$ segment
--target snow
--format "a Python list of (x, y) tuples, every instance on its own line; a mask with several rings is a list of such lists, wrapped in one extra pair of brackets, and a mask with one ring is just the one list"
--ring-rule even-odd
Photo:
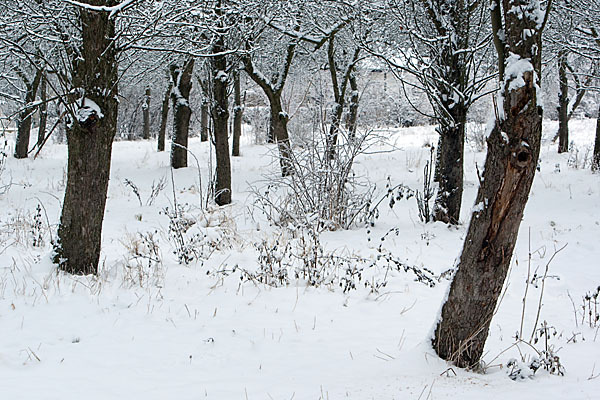
[[(54, 239), (65, 185), (66, 146), (48, 143), (37, 160), (8, 158), (3, 178), (12, 178), (13, 186), (0, 199), (0, 382), (1, 399), (166, 399), (421, 399), (541, 398), (594, 399), (600, 388), (600, 378), (588, 379), (600, 372), (600, 338), (596, 329), (575, 322), (570, 296), (579, 308), (582, 296), (600, 284), (600, 248), (596, 243), (600, 233), (600, 180), (588, 170), (568, 168), (569, 153), (559, 155), (549, 141), (556, 130), (557, 122), (545, 122), (540, 172), (536, 176), (521, 227), (505, 295), (492, 323), (484, 360), (492, 365), (484, 375), (457, 369), (436, 357), (428, 339), (449, 284), (444, 279), (433, 288), (414, 282), (410, 275), (399, 272), (390, 273), (388, 285), (376, 295), (363, 288), (346, 293), (334, 288), (309, 288), (301, 280), (279, 289), (240, 280), (238, 275), (220, 277), (214, 271), (236, 265), (251, 271), (257, 267), (256, 252), (250, 243), (273, 237), (276, 231), (254, 207), (250, 185), (258, 185), (266, 173), (278, 174), (277, 145), (253, 146), (247, 127), (242, 139), (243, 157), (232, 158), (234, 205), (202, 212), (194, 207), (190, 213), (203, 221), (201, 229), (213, 240), (223, 239), (208, 261), (187, 266), (178, 265), (168, 238), (168, 218), (159, 211), (173, 204), (168, 152), (156, 154), (154, 141), (115, 142), (104, 228), (100, 278), (58, 275), (49, 259), (51, 250), (49, 230), (43, 228), (44, 247), (31, 247), (31, 225), (37, 204), (45, 206)], [(424, 266), (438, 273), (447, 270), (460, 255), (469, 217), (484, 204), (463, 207), (460, 226), (450, 229), (442, 223), (421, 224), (414, 200), (399, 201), (393, 210), (381, 209), (381, 216), (371, 231), (371, 243), (364, 227), (322, 234), (325, 247), (372, 256), (386, 231), (397, 228), (401, 234), (388, 238), (383, 245), (410, 264)], [(519, 329), (527, 269), (528, 230), (531, 229), (532, 270), (544, 268), (556, 247), (569, 244), (550, 264), (551, 278), (547, 278), (540, 319), (557, 328), (558, 334), (550, 339), (567, 371), (563, 378), (539, 371), (531, 378), (515, 382), (507, 377), (507, 361), (534, 354), (529, 346), (512, 347), (514, 333)], [(430, 149), (422, 145), (438, 140), (433, 126), (379, 131), (392, 142), (357, 158), (357, 170), (384, 191), (386, 179), (419, 188)], [(126, 246), (140, 233), (154, 232), (164, 264), (141, 282), (129, 267)], [(198, 170), (194, 167), (173, 171), (178, 203), (198, 204)], [(478, 182), (474, 164), (483, 165), (484, 154), (472, 152), (466, 145), (464, 205), (474, 203)], [(582, 151), (592, 145), (596, 120), (571, 120), (571, 138)], [(139, 206), (137, 198), (123, 182), (126, 178), (138, 185), (144, 204), (153, 182), (164, 177), (168, 183), (152, 206)], [(540, 287), (530, 286), (524, 322), (526, 338), (533, 329)], [(192, 137), (188, 147), (199, 159), (205, 183), (209, 144)], [(560, 174), (553, 171), (556, 164), (563, 164)], [(42, 211), (42, 226), (48, 226)]]
[(82, 98), (84, 99), (78, 102), (81, 104), (80, 108), (76, 112), (76, 116), (79, 123), (85, 123), (91, 116), (96, 115), (98, 119), (104, 118), (104, 116), (100, 108), (97, 103), (92, 100), (88, 98)]
[(534, 72), (534, 68), (529, 59), (523, 59), (518, 55), (511, 52), (509, 56), (506, 60), (505, 81), (509, 83), (507, 90), (510, 91), (515, 90), (526, 85), (523, 76), (525, 72)]

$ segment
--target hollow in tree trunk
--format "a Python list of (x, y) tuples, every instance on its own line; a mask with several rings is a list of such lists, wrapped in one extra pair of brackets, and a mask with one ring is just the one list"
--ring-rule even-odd
[(533, 8), (526, 13), (517, 15), (509, 10), (522, 6), (521, 0), (503, 0), (502, 15), (499, 0), (492, 9), (492, 18), (497, 17), (504, 28), (506, 42), (498, 51), (499, 60), (504, 59), (504, 54), (511, 54), (506, 59), (506, 71), (512, 71), (506, 78), (500, 76), (503, 86), (503, 118), (497, 122), (488, 139), (488, 149), (483, 176), (476, 198), (476, 203), (454, 277), (450, 287), (448, 297), (442, 308), (441, 316), (434, 331), (433, 346), (440, 358), (455, 362), (458, 367), (477, 367), (482, 355), (489, 328), (510, 264), (518, 232), (536, 169), (541, 139), (542, 108), (537, 105), (537, 101), (541, 63), (541, 31), (543, 26), (537, 19), (540, 14), (538, 2), (527, 3)]
[(173, 104), (173, 131), (171, 151), (171, 165), (174, 169), (187, 167), (187, 152), (191, 111), (189, 104), (189, 97), (192, 86), (192, 76), (194, 65), (194, 58), (189, 57), (181, 68), (176, 65), (171, 65), (171, 76), (175, 86), (171, 92), (171, 97)]
[[(81, 96), (72, 106), (74, 120), (67, 126), (68, 158), (67, 182), (55, 251), (54, 262), (58, 264), (60, 269), (73, 274), (97, 274), (101, 245), (101, 236), (110, 170), (112, 144), (117, 125), (117, 82), (118, 76), (117, 53), (114, 40), (115, 34), (115, 20), (109, 17), (109, 13), (92, 11), (82, 8), (79, 12), (82, 30), (81, 49), (73, 59), (73, 86)], [(95, 1), (95, 5), (114, 5), (114, 1)]]

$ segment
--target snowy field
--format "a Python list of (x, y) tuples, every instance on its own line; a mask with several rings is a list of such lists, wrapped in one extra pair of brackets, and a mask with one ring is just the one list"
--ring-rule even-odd
[[(492, 324), (484, 358), (486, 373), (460, 371), (436, 357), (428, 340), (449, 281), (441, 278), (434, 288), (414, 281), (414, 273), (381, 269), (368, 270), (373, 280), (388, 281), (374, 293), (362, 284), (347, 293), (334, 285), (308, 287), (302, 279), (293, 279), (288, 286), (276, 288), (241, 278), (241, 271), (257, 270), (257, 242), (287, 241), (254, 205), (253, 189), (264, 186), (264, 175), (278, 173), (272, 145), (254, 146), (246, 136), (242, 144), (242, 157), (232, 159), (234, 205), (220, 209), (199, 209), (199, 174), (192, 156), (187, 169), (170, 172), (168, 152), (157, 154), (154, 141), (115, 142), (104, 230), (100, 277), (73, 277), (57, 273), (50, 260), (66, 179), (66, 146), (48, 144), (38, 159), (17, 160), (10, 157), (1, 179), (13, 185), (0, 199), (0, 400), (33, 399), (285, 399), (600, 399), (600, 325), (583, 312), (583, 297), (600, 286), (600, 177), (581, 167), (594, 138), (595, 119), (571, 122), (571, 136), (580, 152), (559, 155), (547, 139), (553, 136), (558, 124), (546, 122), (540, 165), (525, 212), (505, 293)], [(461, 248), (477, 187), (476, 164), (482, 167), (485, 154), (468, 144), (465, 162), (465, 188), (461, 226), (452, 229), (440, 223), (421, 223), (414, 199), (400, 201), (392, 210), (384, 206), (374, 227), (322, 233), (321, 241), (328, 251), (370, 258), (380, 244), (408, 265), (429, 268), (436, 276), (451, 267)], [(355, 169), (368, 180), (378, 185), (376, 199), (384, 193), (386, 180), (420, 188), (429, 149), (423, 144), (437, 141), (432, 126), (385, 131), (390, 142), (359, 158)], [(173, 208), (173, 191), (179, 204), (187, 204), (187, 214), (204, 244), (204, 260), (185, 265), (178, 264), (165, 207)], [(564, 367), (564, 377), (539, 370), (530, 378), (510, 380), (506, 363), (512, 358), (528, 360), (549, 345)], [(209, 145), (192, 138), (190, 149), (200, 160), (202, 188), (206, 190)], [(515, 333), (521, 329), (528, 342), (537, 319), (551, 334), (531, 346), (522, 343), (515, 347)], [(148, 269), (145, 250), (140, 234), (158, 244), (157, 261)], [(152, 205), (147, 205), (152, 189), (162, 178), (165, 184)], [(139, 188), (142, 206), (132, 190), (126, 179)], [(540, 310), (541, 281), (548, 264)], [(528, 294), (523, 321), (522, 302), (526, 286)], [(525, 285), (529, 271), (536, 284)], [(395, 227), (399, 233), (379, 239)]]

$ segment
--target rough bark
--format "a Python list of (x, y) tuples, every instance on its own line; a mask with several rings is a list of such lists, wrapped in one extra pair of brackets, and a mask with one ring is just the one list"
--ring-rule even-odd
[[(537, 95), (541, 65), (541, 28), (536, 19), (521, 18), (515, 13), (507, 12), (514, 7), (531, 7), (523, 15), (539, 16), (539, 4), (535, 1), (503, 0), (503, 14), (506, 43), (503, 54), (513, 54), (530, 61), (534, 69), (505, 77), (503, 85), (504, 96), (503, 109), (505, 118), (499, 121), (488, 138), (488, 149), (483, 176), (476, 199), (476, 203), (455, 274), (439, 321), (434, 332), (433, 347), (440, 357), (454, 362), (460, 367), (476, 367), (481, 357), (491, 321), (508, 271), (524, 210), (534, 176), (540, 149), (542, 110), (537, 104)], [(522, 34), (526, 28), (531, 35)], [(519, 86), (520, 77), (525, 84)]]
[[(100, 254), (102, 227), (109, 179), (112, 144), (117, 125), (117, 81), (118, 77), (117, 52), (113, 38), (115, 37), (115, 20), (110, 18), (108, 13), (81, 9), (79, 12), (82, 30), (82, 44), (78, 55), (73, 57), (73, 70), (72, 85), (81, 96), (74, 105), (73, 119), (67, 128), (68, 156), (67, 182), (54, 259), (61, 269), (72, 274), (97, 274)], [(90, 2), (96, 5), (116, 5), (115, 1), (98, 1)], [(91, 100), (100, 108), (100, 114), (87, 104)]]
[(168, 121), (169, 107), (169, 101), (171, 94), (173, 83), (172, 79), (169, 76), (169, 82), (163, 98), (162, 106), (161, 111), (161, 122), (158, 137), (158, 144), (157, 142), (158, 151), (160, 152), (165, 150), (165, 142), (166, 130)]
[(19, 73), (24, 81), (26, 87), (25, 104), (19, 114), (17, 122), (17, 133), (15, 147), (14, 157), (18, 159), (28, 158), (29, 145), (32, 121), (32, 115), (36, 109), (30, 105), (35, 99), (40, 82), (43, 75), (42, 70), (38, 69), (35, 74), (34, 79), (30, 82), (24, 74), (23, 72)]
[(241, 96), (240, 77), (239, 71), (235, 70), (234, 75), (234, 108), (233, 133), (232, 152), (232, 156), (240, 156), (240, 140), (242, 132), (242, 123), (243, 109)]
[(558, 135), (559, 139), (558, 153), (568, 152), (569, 142), (569, 138), (568, 123), (569, 119), (568, 110), (569, 99), (568, 94), (568, 88), (566, 51), (564, 50), (560, 52), (558, 60), (559, 64), (558, 68), (559, 76), (558, 113), (559, 121)]
[(433, 220), (440, 221), (449, 224), (458, 224), (459, 220), (462, 200), (463, 184), (464, 147), (466, 118), (466, 111), (464, 107), (457, 106), (452, 109), (455, 120), (459, 122), (453, 126), (448, 126), (438, 129), (440, 137), (438, 143), (438, 149), (435, 175), (438, 183), (438, 190), (435, 201), (433, 211)]
[(189, 104), (189, 97), (192, 86), (192, 77), (194, 65), (194, 58), (189, 57), (181, 68), (176, 65), (171, 65), (171, 74), (174, 87), (171, 92), (171, 98), (173, 105), (173, 131), (171, 151), (171, 166), (176, 169), (187, 167), (187, 152), (189, 132), (189, 125), (191, 114), (191, 110)]
[(38, 129), (37, 146), (40, 150), (44, 143), (45, 139), (47, 124), (47, 80), (45, 72), (42, 76), (40, 86), (40, 99), (41, 103), (39, 109), (39, 125)]
[(592, 166), (592, 171), (596, 172), (600, 171), (600, 108), (598, 112), (596, 131), (594, 149), (593, 153)]
[(143, 136), (142, 134), (143, 139), (148, 140), (150, 137), (150, 112), (151, 90), (148, 86), (145, 91), (144, 102), (142, 107), (143, 113)]
[[(213, 75), (212, 90), (213, 103), (211, 109), (212, 113), (214, 141), (216, 161), (215, 202), (219, 205), (225, 205), (230, 204), (232, 200), (231, 185), (231, 170), (228, 137), (228, 120), (229, 116), (228, 107), (228, 95), (227, 91), (228, 83), (228, 77), (225, 71), (227, 70), (227, 60), (225, 55), (220, 55), (211, 58), (211, 66)], [(225, 50), (224, 34), (219, 34), (212, 48), (212, 54), (219, 54)]]

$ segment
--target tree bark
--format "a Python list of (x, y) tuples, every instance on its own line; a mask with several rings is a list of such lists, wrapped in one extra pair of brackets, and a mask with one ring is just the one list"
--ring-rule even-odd
[(269, 97), (270, 103), (270, 109), (271, 113), (270, 118), (270, 130), (278, 146), (281, 171), (283, 177), (289, 176), (294, 173), (294, 169), (292, 161), (293, 154), (291, 148), (287, 128), (288, 116), (283, 110), (281, 103), (281, 93), (273, 93), (271, 97)]
[(203, 97), (201, 108), (201, 142), (205, 142), (208, 141), (209, 135), (209, 101), (204, 98)]
[(194, 58), (189, 57), (182, 67), (171, 65), (171, 74), (174, 87), (171, 93), (171, 99), (173, 103), (173, 113), (174, 117), (172, 142), (171, 151), (171, 166), (176, 169), (187, 167), (187, 152), (189, 132), (189, 123), (191, 114), (191, 110), (189, 104), (189, 97), (192, 86), (192, 77), (194, 65)]
[(235, 70), (234, 73), (234, 110), (233, 133), (232, 156), (240, 156), (240, 140), (242, 132), (242, 125), (243, 107), (241, 97), (240, 76), (239, 71)]
[(592, 166), (592, 171), (596, 172), (600, 171), (600, 108), (598, 112), (596, 131), (594, 149), (593, 153)]
[[(61, 270), (74, 274), (97, 274), (101, 245), (101, 236), (110, 170), (112, 143), (116, 132), (118, 100), (117, 85), (118, 76), (117, 51), (114, 40), (115, 34), (115, 20), (109, 17), (109, 13), (92, 11), (83, 8), (79, 11), (82, 34), (82, 44), (77, 56), (73, 57), (73, 87), (83, 96), (74, 104), (73, 120), (67, 129), (68, 153), (68, 165), (67, 182), (54, 259)], [(116, 1), (93, 1), (94, 5), (114, 6)]]
[(463, 190), (464, 139), (465, 141), (466, 110), (463, 104), (457, 104), (451, 110), (456, 124), (449, 126), (441, 126), (438, 130), (439, 135), (437, 159), (435, 176), (438, 183), (438, 190), (435, 201), (433, 211), (433, 220), (440, 221), (449, 224), (458, 224), (459, 222)]
[(163, 98), (162, 106), (161, 111), (161, 122), (158, 137), (158, 144), (157, 142), (158, 151), (160, 152), (165, 150), (165, 143), (166, 129), (168, 121), (169, 107), (169, 101), (173, 85), (173, 82), (169, 75), (169, 82)]
[(46, 133), (47, 121), (47, 78), (44, 72), (41, 79), (40, 88), (40, 99), (41, 103), (39, 109), (39, 125), (38, 129), (37, 146), (39, 150), (41, 148), (44, 142)]
[(348, 122), (346, 128), (348, 131), (349, 138), (352, 140), (356, 137), (357, 123), (358, 118), (359, 98), (359, 94), (357, 80), (355, 74), (351, 73), (349, 78), (349, 82), (351, 91), (350, 98), (349, 109)]
[(150, 110), (151, 90), (148, 86), (145, 91), (144, 103), (142, 107), (143, 111), (143, 139), (148, 140), (150, 137)]
[(568, 120), (569, 122), (568, 107), (569, 102), (568, 93), (568, 88), (566, 51), (562, 50), (559, 55), (558, 63), (559, 62), (558, 70), (559, 74), (559, 90), (558, 101), (559, 105), (558, 109), (559, 123), (559, 127), (558, 132), (559, 140), (558, 153), (568, 152), (569, 142)]
[(16, 139), (14, 157), (18, 159), (27, 158), (29, 150), (29, 145), (32, 121), (32, 115), (35, 110), (36, 109), (30, 105), (35, 99), (40, 81), (43, 74), (41, 69), (37, 69), (33, 81), (29, 82), (26, 78), (24, 74), (20, 74), (24, 82), (26, 87), (25, 104), (23, 108), (19, 113), (19, 117), (17, 123), (17, 135)]
[(482, 355), (489, 328), (509, 267), (523, 214), (535, 173), (540, 148), (541, 136), (542, 108), (537, 105), (537, 99), (541, 66), (541, 28), (537, 19), (539, 3), (529, 3), (535, 8), (523, 14), (531, 18), (523, 18), (509, 10), (523, 6), (520, 0), (503, 0), (504, 31), (506, 36), (506, 46), (501, 52), (512, 55), (507, 58), (507, 70), (514, 70), (513, 62), (529, 61), (531, 68), (518, 68), (518, 72), (505, 77), (503, 84), (504, 100), (503, 104), (504, 118), (498, 122), (488, 138), (488, 149), (483, 176), (476, 199), (476, 203), (453, 281), (434, 333), (433, 346), (439, 357), (455, 362), (458, 367), (476, 367)]
[[(228, 120), (229, 116), (228, 107), (228, 95), (227, 91), (228, 81), (228, 77), (225, 71), (227, 70), (227, 60), (225, 55), (218, 55), (211, 58), (211, 65), (213, 74), (212, 91), (213, 103), (211, 109), (212, 112), (214, 141), (216, 162), (215, 202), (220, 206), (230, 204), (232, 200), (231, 185), (231, 170), (228, 137)], [(220, 33), (212, 48), (212, 53), (217, 54), (222, 53), (225, 49), (224, 35)], [(218, 12), (222, 11), (219, 7)]]

